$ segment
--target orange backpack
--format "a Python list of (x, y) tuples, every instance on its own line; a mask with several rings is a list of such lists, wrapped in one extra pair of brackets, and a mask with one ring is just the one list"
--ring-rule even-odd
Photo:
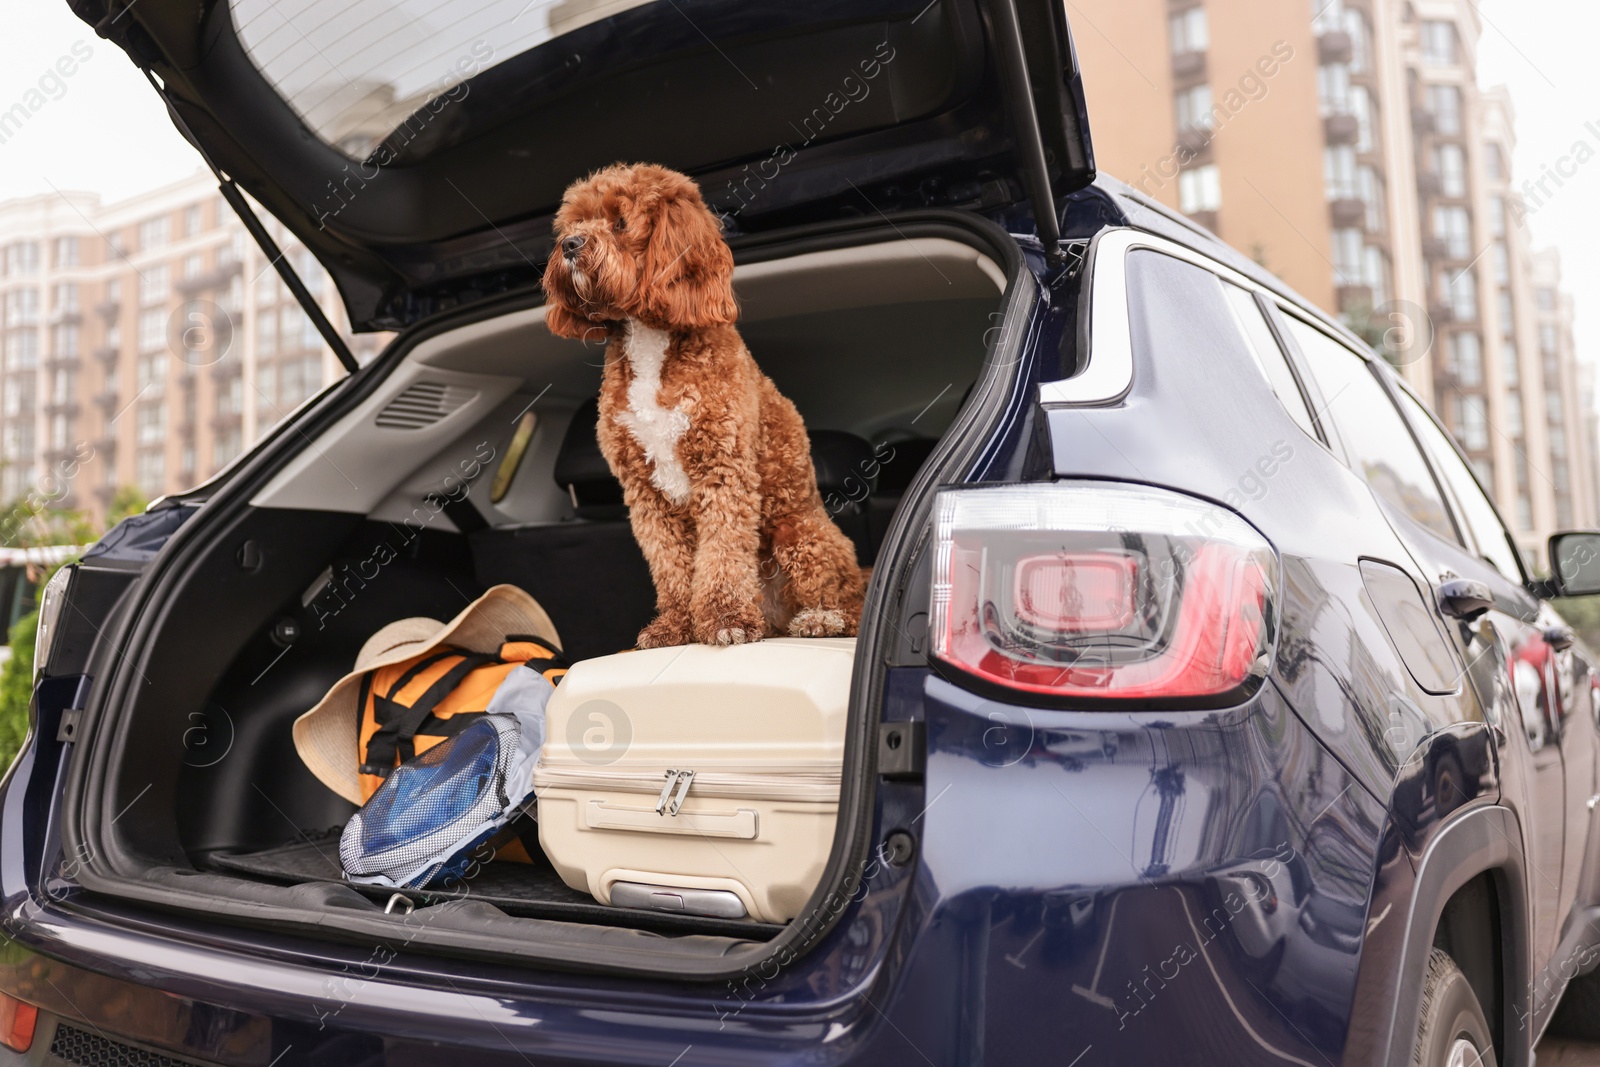
[(451, 648), (443, 648), (365, 673), (360, 681), (358, 743), (361, 796), (365, 803), (399, 764), (458, 733), (486, 711), (494, 694), (510, 672), (526, 663), (535, 668), (554, 685), (569, 668), (559, 649), (537, 637), (513, 635), (502, 644), (497, 654), (467, 652)]

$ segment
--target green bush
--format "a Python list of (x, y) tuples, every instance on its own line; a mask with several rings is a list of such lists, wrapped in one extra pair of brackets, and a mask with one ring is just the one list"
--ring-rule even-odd
[(28, 708), (31, 696), (35, 637), (39, 615), (36, 609), (21, 618), (11, 628), (9, 638), (12, 654), (0, 670), (0, 768), (8, 767), (19, 752), (28, 728)]

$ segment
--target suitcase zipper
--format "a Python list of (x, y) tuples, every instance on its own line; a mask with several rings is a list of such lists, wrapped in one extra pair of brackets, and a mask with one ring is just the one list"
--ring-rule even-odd
[[(665, 773), (665, 781), (654, 811), (659, 815), (676, 816), (689, 790), (695, 776), (695, 771), (691, 769), (687, 770), (668, 769)], [(675, 785), (677, 789), (676, 796), (672, 796)]]
[(656, 795), (656, 810), (663, 815), (675, 814), (686, 798), (691, 781), (695, 796), (710, 798), (784, 800), (810, 802), (837, 802), (840, 790), (839, 771), (795, 770), (778, 770), (762, 773), (745, 773), (670, 769), (666, 771), (610, 771), (540, 764), (533, 770), (533, 782), (537, 795), (551, 789), (632, 792)]

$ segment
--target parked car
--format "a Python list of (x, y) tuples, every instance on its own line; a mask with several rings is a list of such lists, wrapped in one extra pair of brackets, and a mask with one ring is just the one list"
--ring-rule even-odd
[[(382, 354), (303, 406), (210, 483), (128, 520), (50, 583), (42, 611), (32, 736), (0, 790), (0, 886), (7, 943), (0, 966), (0, 1038), (16, 1063), (504, 1064), (1525, 1064), (1558, 999), (1597, 960), (1594, 659), (1543, 601), (1599, 591), (1595, 533), (1562, 536), (1554, 579), (1534, 581), (1469, 466), (1421, 401), (1358, 338), (1206, 231), (1094, 169), (1084, 98), (1062, 5), (1044, 0), (911, 0), (445, 4), (372, 13), (352, 0), (295, 6), (276, 0), (72, 0), (73, 10), (140, 64), (253, 227), (246, 192), (319, 256), (359, 328), (397, 331)], [(591, 430), (602, 349), (547, 334), (537, 285), (555, 205), (568, 181), (617, 158), (655, 160), (691, 172), (727, 220), (746, 341), (813, 430), (822, 492), (873, 570), (855, 661), (839, 816), (826, 869), (801, 918), (784, 925), (599, 906), (528, 872), (478, 893), (369, 895), (341, 882), (325, 851), (353, 807), (316, 783), (294, 755), (289, 724), (346, 670), (367, 634), (400, 615), (448, 616), (492, 583), (520, 584), (546, 606), (575, 659), (627, 648), (654, 598)], [(1529, 709), (1514, 672), (1535, 669), (1548, 707)]]
[(55, 566), (78, 557), (85, 550), (82, 546), (51, 545), (0, 549), (0, 665), (11, 657), (10, 628), (35, 609), (38, 586)]

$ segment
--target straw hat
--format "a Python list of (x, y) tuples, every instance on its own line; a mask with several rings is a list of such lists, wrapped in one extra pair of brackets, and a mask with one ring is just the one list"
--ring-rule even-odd
[(323, 784), (352, 803), (361, 804), (359, 777), (359, 682), (363, 673), (410, 659), (445, 646), (476, 652), (497, 652), (508, 636), (535, 635), (560, 648), (558, 633), (546, 612), (529, 594), (512, 585), (496, 585), (447, 623), (421, 617), (402, 619), (380, 628), (360, 649), (353, 670), (340, 679), (317, 705), (297, 719), (292, 727), (295, 746), (304, 763)]

